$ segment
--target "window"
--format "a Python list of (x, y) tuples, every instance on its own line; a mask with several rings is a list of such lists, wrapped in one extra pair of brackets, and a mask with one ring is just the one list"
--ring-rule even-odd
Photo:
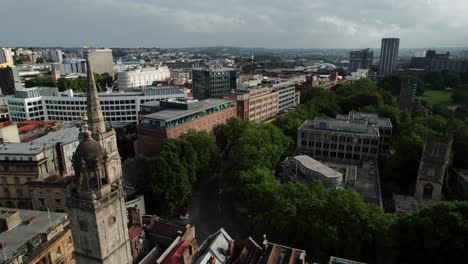
[(424, 185), (423, 196), (424, 199), (432, 199), (433, 188), (432, 184), (428, 183)]

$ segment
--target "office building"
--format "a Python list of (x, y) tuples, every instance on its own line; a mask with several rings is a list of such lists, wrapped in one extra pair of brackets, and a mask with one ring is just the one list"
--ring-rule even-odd
[(451, 188), (451, 189), (455, 191), (459, 197), (463, 200), (468, 200), (468, 169), (458, 169), (454, 168), (450, 178)]
[(52, 50), (46, 49), (47, 50), (42, 50), (42, 58), (47, 61), (54, 62), (56, 62), (60, 64), (63, 62), (63, 52), (59, 49)]
[(86, 60), (82, 59), (73, 59), (62, 63), (63, 64), (55, 64), (53, 65), (54, 69), (58, 69), (59, 70), (61, 75), (72, 75), (83, 74), (83, 75), (87, 73), (86, 64)]
[(192, 70), (192, 91), (194, 98), (201, 100), (209, 98), (221, 98), (225, 95), (236, 89), (236, 71), (230, 68), (216, 67), (211, 67), (209, 68), (200, 68)]
[(297, 155), (299, 156), (289, 157), (282, 163), (284, 169), (283, 173), (287, 175), (289, 179), (295, 182), (306, 183), (310, 183), (314, 181), (318, 180), (322, 181), (327, 188), (334, 188), (341, 187), (343, 180), (343, 174), (312, 158), (306, 155)]
[(1, 229), (0, 238), (3, 254), (0, 254), (0, 263), (33, 264), (55, 263), (70, 264), (76, 263), (73, 254), (74, 249), (71, 231), (69, 225), (69, 220), (65, 213), (61, 213), (16, 209), (0, 208), (0, 213)]
[[(237, 115), (242, 119), (251, 121), (259, 123), (270, 119), (274, 117), (278, 114), (279, 102), (279, 93), (273, 91), (272, 87), (260, 87), (256, 88), (242, 90), (237, 90), (233, 93), (226, 95), (225, 98), (228, 98), (236, 104), (237, 111)], [(294, 94), (293, 99), (294, 101)]]
[(7, 63), (10, 65), (14, 65), (13, 54), (13, 53), (11, 50), (11, 48), (0, 48), (0, 64)]
[(351, 51), (349, 57), (350, 57), (349, 61), (350, 61), (348, 72), (354, 72), (358, 70), (359, 69), (371, 69), (371, 68), (373, 61), (373, 51), (367, 48), (368, 49), (359, 50), (355, 51)]
[[(21, 91), (16, 91), (15, 96), (6, 98), (11, 121), (36, 120), (69, 121), (80, 120), (84, 112), (86, 112), (86, 95), (79, 93), (75, 94), (71, 89), (64, 92), (58, 92), (58, 88), (44, 87), (36, 87)], [(175, 86), (160, 86), (156, 87), (146, 87), (140, 92), (116, 93), (99, 93), (101, 103), (106, 122), (119, 122), (138, 123), (138, 114), (141, 104), (146, 102), (172, 98), (186, 98), (186, 93), (182, 89)]]
[(111, 76), (114, 76), (113, 63), (113, 59), (112, 50), (110, 49), (90, 49), (88, 52), (88, 57), (92, 66), (93, 70), (94, 68), (94, 73), (99, 74), (107, 73)]
[(163, 66), (158, 68), (145, 68), (125, 71), (118, 73), (117, 83), (120, 90), (128, 88), (143, 87), (152, 85), (156, 81), (166, 81), (170, 76), (170, 71), (167, 66)]
[(374, 114), (351, 112), (349, 115), (338, 115), (336, 119), (324, 118), (317, 118), (314, 120), (307, 120), (299, 127), (297, 137), (297, 149), (302, 153), (308, 154), (312, 157), (320, 160), (359, 163), (365, 160), (374, 160), (388, 152), (391, 138), (392, 125), (388, 118), (379, 118)]
[(300, 98), (301, 96), (300, 91), (296, 91), (296, 86), (294, 82), (290, 81), (285, 81), (287, 82), (280, 82), (276, 84), (273, 84), (272, 87), (273, 92), (278, 92), (278, 113), (283, 113), (293, 109), (295, 107), (300, 104)]
[(382, 40), (380, 54), (380, 68), (379, 75), (383, 77), (392, 74), (395, 70), (397, 66), (398, 57), (399, 51), (399, 45), (400, 39), (396, 38), (383, 38)]
[(20, 80), (18, 69), (14, 66), (8, 63), (2, 63), (4, 64), (0, 64), (0, 86), (1, 94), (4, 95), (11, 95), (15, 94), (15, 91), (20, 89), (22, 88), (21, 83), (21, 78)]
[(105, 264), (118, 263), (130, 264), (133, 260), (131, 249), (127, 224), (125, 201), (122, 179), (122, 171), (120, 157), (117, 149), (116, 134), (112, 128), (106, 128), (104, 117), (100, 104), (99, 97), (95, 83), (93, 69), (88, 56), (87, 65), (88, 70), (87, 109), (87, 114), (83, 119), (80, 133), (74, 134), (80, 138), (80, 142), (72, 157), (72, 163), (75, 173), (72, 183), (68, 189), (66, 203), (73, 236), (76, 263), (101, 263)]
[(236, 108), (231, 101), (222, 99), (207, 99), (203, 100), (191, 99), (170, 99), (165, 101), (161, 101), (158, 106), (151, 107), (146, 105), (142, 106), (142, 110), (154, 108), (157, 112), (141, 115), (140, 125), (137, 131), (138, 137), (135, 154), (154, 153), (158, 151), (163, 140), (174, 138), (179, 138), (186, 134), (190, 129), (207, 131), (208, 133), (213, 134), (216, 127), (221, 124), (225, 124), (228, 119), (236, 116)]
[(445, 70), (457, 72), (468, 72), (468, 60), (460, 59), (454, 59), (450, 58), (450, 52), (442, 53), (438, 53), (434, 50), (428, 49), (426, 53), (425, 57), (411, 57), (410, 68), (417, 69), (421, 69), (427, 72), (440, 72)]

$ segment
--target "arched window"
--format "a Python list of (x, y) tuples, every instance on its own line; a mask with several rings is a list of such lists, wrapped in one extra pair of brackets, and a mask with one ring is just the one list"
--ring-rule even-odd
[(423, 198), (426, 199), (432, 199), (433, 188), (432, 184), (428, 183), (424, 185)]

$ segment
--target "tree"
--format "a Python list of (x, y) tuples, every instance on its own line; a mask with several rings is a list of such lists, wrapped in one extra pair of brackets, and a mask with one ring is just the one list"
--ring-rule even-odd
[(42, 58), (37, 58), (36, 61), (36, 63), (41, 64), (45, 63), (44, 59)]
[(37, 77), (35, 78), (29, 79), (25, 81), (25, 87), (27, 88), (40, 86), (47, 87), (54, 87), (56, 86), (56, 82), (54, 80), (47, 78), (41, 77)]
[(468, 202), (443, 202), (434, 206), (423, 209), (421, 211), (407, 215), (398, 219), (393, 227), (393, 241), (397, 254), (397, 261), (400, 263), (464, 263), (468, 257)]
[(215, 138), (209, 135), (206, 131), (202, 131), (190, 130), (183, 138), (191, 144), (196, 154), (197, 175), (200, 177), (207, 176), (220, 171), (221, 167), (221, 158), (215, 142)]

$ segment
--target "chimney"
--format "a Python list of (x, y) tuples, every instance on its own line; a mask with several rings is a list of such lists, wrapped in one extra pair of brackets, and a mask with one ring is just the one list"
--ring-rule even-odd
[(215, 260), (214, 256), (211, 256), (207, 262), (207, 264), (216, 264), (216, 260)]
[(230, 240), (229, 243), (229, 256), (232, 257), (234, 252), (234, 240)]

